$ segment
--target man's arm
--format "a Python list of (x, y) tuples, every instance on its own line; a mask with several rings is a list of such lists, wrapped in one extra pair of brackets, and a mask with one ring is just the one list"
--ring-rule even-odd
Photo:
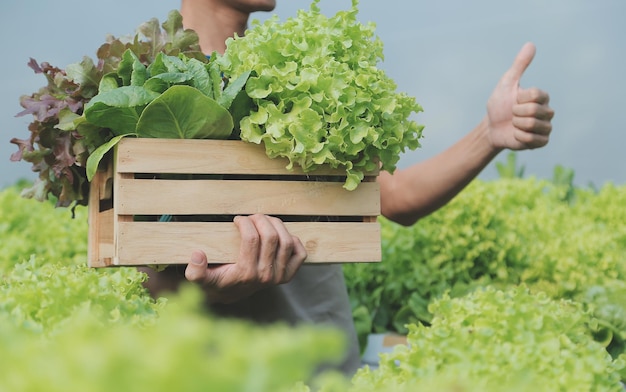
[(549, 107), (549, 94), (536, 88), (522, 89), (518, 85), (522, 75), (534, 57), (535, 49), (533, 44), (528, 43), (521, 49), (510, 68), (502, 77), (489, 98), (487, 105), (487, 114), (478, 126), (456, 143), (440, 154), (430, 159), (394, 173), (381, 172), (378, 179), (381, 187), (381, 209), (384, 216), (403, 225), (411, 225), (421, 218), (435, 211), (446, 204), (462, 190), (504, 149), (519, 150), (538, 148), (547, 145), (552, 128), (551, 121), (554, 115), (553, 109)]

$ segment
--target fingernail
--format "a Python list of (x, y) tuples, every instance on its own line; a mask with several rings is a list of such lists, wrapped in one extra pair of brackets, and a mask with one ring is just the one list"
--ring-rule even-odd
[(190, 260), (192, 264), (199, 265), (203, 264), (203, 259), (202, 255), (198, 252), (193, 252), (191, 256), (191, 260)]

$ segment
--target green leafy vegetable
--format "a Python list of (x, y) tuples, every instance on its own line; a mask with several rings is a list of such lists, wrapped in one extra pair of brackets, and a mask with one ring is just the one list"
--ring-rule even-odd
[[(229, 136), (233, 128), (232, 115), (214, 98), (218, 98), (228, 106), (232, 101), (231, 95), (236, 95), (245, 84), (246, 78), (229, 87), (227, 99), (223, 99), (220, 89), (216, 89), (206, 64), (192, 58), (170, 56), (160, 53), (152, 64), (146, 67), (129, 49), (125, 52), (118, 71), (107, 75), (104, 91), (95, 96), (85, 107), (85, 117), (88, 122), (97, 126), (110, 129), (114, 135), (136, 133), (141, 137), (210, 138), (224, 138)], [(116, 87), (112, 85), (116, 81), (121, 84)]]
[[(590, 331), (615, 359), (626, 350), (626, 233), (626, 187), (607, 184), (597, 190), (588, 188), (571, 188), (570, 184), (530, 178), (526, 179), (505, 177), (495, 181), (475, 181), (450, 203), (411, 227), (404, 227), (381, 218), (382, 262), (374, 265), (358, 264), (344, 265), (346, 281), (362, 341), (371, 332), (407, 332), (407, 325), (418, 323), (429, 325), (433, 316), (428, 306), (446, 292), (454, 299), (486, 285), (502, 288), (524, 284), (534, 292), (542, 292), (555, 299), (573, 300), (583, 305), (597, 319), (597, 329)], [(571, 200), (563, 195), (573, 194)]]
[(87, 160), (86, 165), (86, 173), (88, 181), (92, 181), (95, 174), (101, 161), (108, 152), (117, 145), (122, 138), (128, 136), (135, 135), (137, 134), (123, 134), (114, 137), (107, 142), (100, 146), (91, 154)]
[[(154, 391), (168, 391), (186, 386), (219, 390), (360, 391), (400, 392), (419, 391), (459, 391), (494, 392), (502, 390), (519, 391), (587, 390), (623, 391), (618, 378), (626, 379), (624, 344), (626, 336), (626, 208), (626, 187), (607, 184), (597, 190), (576, 188), (572, 202), (562, 198), (570, 185), (518, 178), (486, 182), (476, 181), (448, 206), (410, 229), (384, 223), (383, 264), (344, 265), (352, 302), (359, 305), (354, 316), (361, 328), (382, 327), (384, 319), (404, 327), (411, 345), (397, 347), (394, 353), (383, 358), (378, 369), (363, 369), (351, 381), (335, 376), (320, 378), (308, 387), (303, 379), (320, 360), (338, 360), (341, 345), (333, 331), (294, 331), (290, 328), (264, 329), (212, 319), (199, 311), (196, 294), (153, 301), (141, 286), (146, 276), (134, 268), (96, 269), (85, 267), (87, 248), (87, 208), (78, 205), (74, 210), (77, 219), (65, 219), (53, 201), (33, 204), (18, 195), (24, 184), (0, 191), (0, 237), (4, 239), (0, 260), (0, 346), (10, 359), (0, 371), (0, 389), (13, 391), (94, 389), (115, 390), (140, 383)], [(370, 289), (371, 302), (365, 302), (363, 291)], [(303, 380), (294, 389), (288, 386), (297, 380)], [(32, 374), (33, 366), (44, 370)]]
[(580, 305), (571, 301), (552, 299), (544, 293), (531, 293), (526, 287), (521, 286), (502, 290), (488, 287), (452, 300), (447, 294), (431, 304), (430, 309), (434, 316), (431, 326), (410, 325), (407, 346), (397, 346), (392, 354), (382, 354), (379, 369), (362, 368), (353, 379), (354, 391), (398, 390), (403, 391), (428, 391), (428, 386), (449, 384), (449, 390), (488, 391), (510, 390), (519, 391), (556, 391), (560, 390), (601, 391), (623, 391), (619, 371), (626, 365), (625, 358), (613, 360), (602, 346), (593, 340), (588, 327), (593, 321)]
[(155, 392), (179, 390), (192, 391), (291, 391), (292, 384), (308, 380), (321, 364), (331, 364), (340, 360), (344, 347), (343, 335), (338, 330), (316, 326), (273, 325), (262, 327), (245, 322), (220, 319), (205, 312), (201, 290), (191, 285), (185, 287), (176, 295), (154, 300), (143, 286), (147, 276), (136, 268), (95, 269), (87, 267), (87, 208), (78, 205), (75, 210), (77, 219), (64, 219), (66, 212), (56, 208), (53, 202), (35, 203), (20, 197), (18, 190), (23, 184), (0, 191), (0, 235), (4, 240), (0, 260), (0, 342), (2, 361), (0, 372), (0, 390), (15, 392), (40, 391), (94, 391), (133, 390), (139, 385)]
[(104, 91), (95, 96), (85, 107), (83, 126), (87, 124), (108, 129), (116, 136), (96, 149), (87, 159), (87, 179), (91, 181), (102, 157), (120, 140), (120, 136), (132, 134), (141, 137), (168, 138), (201, 138), (226, 139), (231, 135), (234, 127), (233, 117), (228, 110), (234, 99), (241, 91), (247, 80), (249, 73), (245, 73), (232, 83), (228, 83), (222, 93), (222, 76), (212, 71), (215, 67), (214, 63), (205, 64), (193, 58), (170, 56), (160, 53), (150, 65), (146, 66), (129, 49), (124, 54), (117, 73), (109, 73), (101, 84)]
[[(171, 56), (183, 56), (202, 63), (208, 60), (199, 48), (197, 33), (183, 28), (182, 19), (178, 11), (171, 11), (161, 28), (157, 19), (153, 18), (139, 26), (134, 35), (118, 37), (111, 36), (96, 50), (97, 62), (86, 56), (80, 62), (68, 65), (64, 70), (46, 62), (38, 63), (32, 58), (28, 64), (37, 74), (43, 74), (47, 82), (38, 92), (20, 97), (20, 103), (24, 109), (18, 116), (32, 115), (33, 119), (29, 127), (30, 136), (25, 139), (14, 138), (10, 141), (19, 148), (11, 157), (12, 161), (25, 161), (31, 163), (34, 171), (38, 173), (38, 180), (23, 192), (23, 196), (43, 201), (51, 197), (55, 199), (58, 206), (87, 205), (88, 191), (86, 171), (86, 161), (92, 152), (115, 135), (107, 125), (99, 126), (71, 117), (68, 113), (82, 117), (85, 105), (97, 95), (117, 88), (127, 81), (129, 85), (140, 85), (146, 74), (138, 64), (149, 65), (162, 53)], [(120, 108), (119, 112), (133, 121), (140, 115), (131, 110)], [(127, 132), (133, 128), (112, 122), (114, 127), (120, 126), (117, 132)], [(121, 63), (123, 71), (121, 77), (117, 72)], [(102, 104), (92, 104), (102, 110)]]
[(402, 151), (418, 148), (423, 127), (410, 120), (410, 115), (422, 111), (422, 107), (406, 94), (396, 92), (397, 86), (377, 65), (382, 58), (382, 42), (374, 35), (374, 24), (362, 25), (357, 20), (357, 1), (352, 1), (352, 10), (340, 12), (329, 18), (321, 14), (316, 1), (312, 2), (310, 11), (299, 10), (297, 16), (280, 23), (275, 15), (262, 24), (255, 20), (242, 38), (238, 36), (228, 40), (225, 54), (216, 60), (226, 77), (233, 79), (246, 72), (252, 71), (245, 90), (254, 103), (251, 114), (241, 119), (241, 139), (255, 143), (263, 143), (270, 157), (285, 157), (289, 159), (289, 168), (296, 164), (308, 172), (322, 165), (345, 168), (347, 176), (344, 188), (353, 189), (362, 181), (364, 172), (381, 166), (384, 170), (393, 171)]
[(142, 113), (136, 128), (137, 134), (141, 137), (170, 138), (201, 138), (226, 139), (233, 131), (233, 119), (229, 112), (216, 101), (203, 94), (198, 90), (188, 86), (173, 86), (149, 104)]
[(94, 97), (85, 107), (85, 117), (88, 122), (103, 128), (109, 128), (114, 135), (121, 135), (135, 132), (139, 118), (144, 108), (152, 101), (160, 95), (141, 86), (123, 86), (116, 89), (109, 90)]

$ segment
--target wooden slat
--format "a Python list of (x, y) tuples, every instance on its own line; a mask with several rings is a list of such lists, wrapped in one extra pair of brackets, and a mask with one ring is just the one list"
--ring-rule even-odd
[[(112, 247), (114, 243), (113, 222), (114, 216), (113, 209), (108, 209), (110, 210), (103, 211), (99, 213), (100, 228), (98, 237), (100, 244), (106, 247)], [(113, 256), (113, 253), (103, 253), (101, 249), (100, 254), (110, 258)]]
[(112, 263), (117, 264), (118, 259), (120, 243), (124, 241), (124, 240), (120, 234), (120, 225), (127, 223), (133, 222), (134, 218), (132, 215), (120, 214), (120, 205), (123, 205), (124, 201), (122, 198), (122, 193), (120, 187), (124, 182), (133, 180), (133, 173), (119, 173), (116, 168), (113, 184), (113, 207), (115, 211), (113, 223), (113, 230), (114, 234), (113, 241), (113, 247), (115, 250), (115, 257)]
[(97, 262), (93, 262), (98, 259), (98, 232), (99, 224), (98, 226), (99, 200), (99, 190), (98, 173), (96, 173), (90, 185), (88, 207), (88, 262), (90, 266), (98, 267)]
[[(151, 138), (123, 138), (117, 146), (117, 171), (123, 173), (177, 173), (200, 174), (239, 174), (262, 175), (280, 174), (287, 175), (300, 175), (304, 172), (297, 167), (287, 171), (288, 160), (279, 158), (269, 159), (263, 146), (236, 140), (163, 139)], [(334, 175), (345, 176), (345, 169), (320, 168), (306, 174), (313, 175)], [(377, 176), (379, 170), (375, 170), (365, 175)]]
[(88, 207), (88, 220), (89, 224), (88, 231), (88, 265), (91, 267), (104, 267), (112, 264), (114, 253), (112, 248), (113, 240), (113, 209), (103, 212), (100, 211), (100, 200), (110, 193), (110, 186), (108, 186), (111, 172), (97, 171), (90, 185), (90, 189)]
[(100, 213), (100, 229), (98, 247), (99, 257), (96, 262), (104, 266), (109, 266), (113, 265), (113, 260), (116, 254), (114, 243), (114, 219), (113, 208)]
[(113, 169), (113, 165), (110, 161), (106, 167), (106, 171), (100, 173), (100, 178), (98, 182), (100, 183), (99, 196), (100, 200), (112, 199), (113, 187), (113, 175), (114, 177)]
[(116, 200), (116, 213), (122, 215), (146, 215), (169, 214), (174, 215), (229, 214), (247, 214), (262, 213), (270, 215), (358, 216), (376, 216), (380, 214), (379, 186), (377, 182), (364, 182), (354, 191), (345, 190), (342, 183), (305, 181), (201, 180), (142, 180), (118, 178), (115, 190)]
[[(263, 146), (238, 141), (142, 139), (126, 138), (117, 147), (114, 161), (110, 162), (107, 171), (99, 172), (91, 185), (89, 207), (89, 266), (96, 267), (120, 265), (186, 264), (193, 249), (204, 249), (211, 263), (235, 262), (239, 251), (239, 234), (233, 222), (134, 222), (134, 215), (231, 215), (260, 213), (275, 215), (303, 216), (300, 222), (286, 222), (287, 229), (302, 240), (308, 252), (307, 263), (379, 262), (381, 258), (380, 228), (377, 218), (380, 214), (380, 190), (376, 179), (377, 171), (369, 174), (354, 192), (343, 189), (343, 181), (333, 182), (315, 178), (312, 182), (305, 179), (318, 175), (345, 177), (344, 169), (317, 170), (306, 174), (305, 178), (293, 178), (291, 174), (303, 174), (300, 169), (286, 170), (287, 160), (267, 158)], [(136, 173), (152, 173), (161, 178), (168, 174), (216, 174), (243, 175), (235, 180), (134, 179)], [(304, 216), (349, 216), (360, 217), (364, 222), (308, 222)], [(113, 202), (113, 209), (99, 211), (102, 199)], [(255, 174), (264, 177), (251, 179)]]
[[(221, 223), (213, 222), (119, 222), (118, 258), (114, 261), (118, 265), (187, 264), (193, 249), (202, 249), (207, 255), (209, 263), (229, 263), (236, 262), (240, 241), (238, 231), (232, 222)], [(289, 232), (299, 237), (307, 250), (308, 257), (305, 263), (379, 262), (381, 257), (380, 238), (380, 223), (358, 223), (336, 222), (331, 223), (313, 222), (286, 222), (285, 224)]]

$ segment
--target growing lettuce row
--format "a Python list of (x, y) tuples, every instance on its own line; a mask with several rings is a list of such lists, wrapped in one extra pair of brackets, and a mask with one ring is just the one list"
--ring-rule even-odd
[(488, 182), (477, 181), (445, 208), (407, 230), (383, 221), (383, 263), (346, 266), (346, 276), (355, 308), (355, 321), (366, 331), (399, 330), (408, 333), (409, 346), (398, 346), (395, 352), (383, 358), (378, 369), (364, 368), (350, 380), (330, 373), (314, 377), (318, 365), (339, 359), (344, 342), (335, 331), (318, 328), (261, 327), (215, 319), (201, 309), (199, 294), (191, 285), (181, 293), (154, 301), (141, 286), (145, 276), (132, 267), (99, 270), (86, 268), (87, 240), (86, 208), (78, 206), (72, 220), (71, 211), (20, 197), (16, 187), (0, 191), (0, 234), (4, 240), (0, 257), (0, 346), (4, 360), (0, 375), (0, 389), (15, 391), (53, 391), (129, 389), (140, 384), (154, 391), (201, 390), (309, 391), (320, 385), (328, 391), (414, 391), (439, 390), (494, 391), (506, 384), (510, 390), (585, 390), (620, 391), (624, 365), (626, 238), (626, 187), (607, 185), (598, 190), (577, 189), (573, 199), (564, 201), (562, 187), (535, 179), (506, 179)]
[(408, 333), (408, 325), (419, 324), (430, 325), (433, 321), (432, 304), (446, 293), (453, 298), (462, 298), (480, 287), (495, 287), (504, 290), (522, 285), (535, 294), (542, 293), (555, 300), (574, 301), (593, 316), (588, 326), (588, 333), (616, 359), (626, 351), (626, 212), (626, 187), (607, 184), (598, 190), (579, 188), (538, 179), (507, 178), (494, 181), (476, 181), (447, 206), (408, 229), (381, 219), (383, 262), (374, 266), (350, 265), (344, 267), (353, 305), (353, 313), (363, 341), (367, 333), (389, 331)]

